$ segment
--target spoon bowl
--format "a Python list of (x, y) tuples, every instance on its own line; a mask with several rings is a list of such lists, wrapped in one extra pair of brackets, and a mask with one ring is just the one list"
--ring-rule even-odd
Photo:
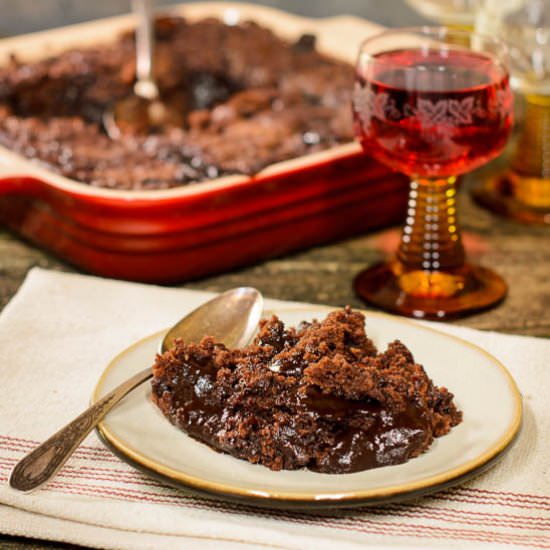
[(132, 93), (125, 97), (117, 100), (107, 108), (103, 115), (103, 126), (108, 136), (112, 139), (119, 139), (125, 134), (145, 134), (151, 130), (169, 126), (184, 127), (185, 123), (185, 105), (178, 106), (162, 99), (154, 74), (154, 57), (155, 41), (153, 21), (152, 0), (132, 0), (133, 10), (138, 22), (136, 30), (136, 79)]
[[(172, 348), (176, 339), (181, 338), (186, 342), (199, 342), (205, 336), (211, 336), (229, 348), (243, 347), (252, 338), (262, 314), (263, 300), (259, 291), (249, 287), (240, 287), (225, 292), (200, 306), (175, 324), (165, 335), (160, 346), (160, 353)], [(29, 492), (45, 483), (55, 475), (89, 433), (122, 398), (135, 388), (153, 376), (150, 367), (139, 372), (115, 388), (18, 462), (12, 472), (9, 481), (10, 486), (18, 491)]]
[(107, 134), (111, 139), (116, 140), (127, 134), (138, 134), (143, 135), (162, 128), (171, 127), (185, 128), (186, 123), (185, 114), (185, 107), (178, 108), (169, 102), (165, 102), (159, 97), (151, 99), (136, 94), (132, 94), (113, 103), (103, 114), (103, 126)]

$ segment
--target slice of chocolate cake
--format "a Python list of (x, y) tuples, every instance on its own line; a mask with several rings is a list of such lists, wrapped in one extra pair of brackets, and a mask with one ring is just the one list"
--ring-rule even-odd
[(347, 308), (329, 314), (325, 320), (302, 324), (297, 328), (288, 328), (275, 316), (261, 323), (259, 332), (253, 343), (244, 349), (231, 350), (207, 337), (198, 345), (178, 341), (173, 349), (157, 357), (153, 368), (152, 399), (171, 422), (191, 436), (218, 450), (276, 470), (305, 468), (324, 473), (347, 473), (404, 462), (426, 450), (434, 438), (445, 434), (461, 421), (462, 414), (453, 403), (453, 394), (434, 385), (421, 365), (416, 364), (410, 351), (399, 341), (393, 342), (384, 353), (379, 353), (365, 332), (363, 315)]

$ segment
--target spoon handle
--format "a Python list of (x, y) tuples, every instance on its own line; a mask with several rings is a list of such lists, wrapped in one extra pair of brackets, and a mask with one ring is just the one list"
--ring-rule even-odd
[(118, 402), (133, 389), (151, 377), (152, 373), (151, 368), (146, 368), (118, 386), (57, 432), (18, 462), (11, 474), (9, 483), (12, 488), (26, 492), (33, 490), (46, 482), (53, 477), (89, 433)]
[(139, 96), (151, 100), (155, 99), (158, 95), (158, 89), (154, 79), (154, 49), (155, 45), (154, 26), (152, 6), (152, 0), (133, 0), (133, 12), (137, 15), (138, 21), (138, 25), (136, 29), (136, 83), (133, 91)]

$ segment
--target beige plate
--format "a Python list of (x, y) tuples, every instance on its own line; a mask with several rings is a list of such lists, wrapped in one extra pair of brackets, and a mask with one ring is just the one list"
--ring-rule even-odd
[[(367, 332), (378, 347), (383, 348), (392, 340), (399, 339), (409, 346), (418, 362), (423, 365), (436, 384), (446, 386), (454, 393), (457, 404), (464, 411), (464, 421), (449, 434), (436, 440), (426, 453), (404, 464), (342, 475), (319, 474), (305, 470), (276, 472), (217, 452), (174, 428), (150, 401), (150, 384), (145, 384), (130, 394), (99, 426), (100, 433), (109, 446), (122, 458), (134, 466), (175, 485), (184, 486), (257, 505), (293, 507), (331, 507), (378, 503), (408, 498), (447, 487), (479, 473), (493, 463), (513, 441), (520, 428), (522, 412), (521, 396), (513, 379), (501, 363), (478, 347), (465, 341), (398, 318), (366, 312)], [(93, 401), (136, 372), (151, 364), (162, 336), (158, 333), (138, 342), (117, 356), (106, 369), (96, 386)], [(295, 325), (304, 320), (324, 317), (328, 309), (319, 307), (274, 310), (286, 323)]]

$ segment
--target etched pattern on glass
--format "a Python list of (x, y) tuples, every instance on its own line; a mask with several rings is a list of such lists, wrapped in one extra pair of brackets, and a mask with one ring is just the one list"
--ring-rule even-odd
[(510, 111), (513, 98), (509, 89), (498, 90), (495, 97), (496, 109), (489, 108), (488, 111), (483, 108), (473, 95), (462, 99), (441, 99), (434, 101), (427, 99), (419, 98), (415, 106), (408, 104), (404, 106), (402, 112), (397, 108), (395, 102), (386, 92), (377, 93), (356, 81), (353, 94), (353, 101), (354, 109), (361, 123), (364, 132), (369, 132), (374, 117), (381, 120), (399, 121), (404, 118), (412, 122), (417, 122), (421, 130), (427, 130), (441, 136), (451, 135), (455, 127), (472, 124), (475, 118), (480, 119), (487, 117), (487, 112), (496, 112), (504, 118)]

